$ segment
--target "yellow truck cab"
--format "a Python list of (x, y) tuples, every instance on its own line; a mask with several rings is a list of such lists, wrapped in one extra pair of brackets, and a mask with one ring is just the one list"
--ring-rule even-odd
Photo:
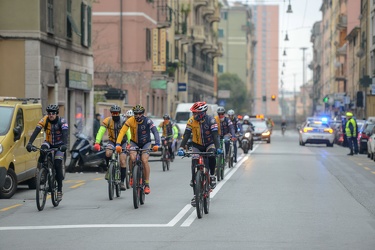
[[(25, 148), (38, 122), (42, 117), (42, 106), (36, 98), (26, 98), (0, 97), (0, 183), (0, 198), (4, 198), (8, 199), (12, 197), (16, 191), (18, 184), (23, 183), (28, 185), (30, 189), (34, 189), (36, 185), (35, 178), (35, 174), (39, 155), (38, 151), (29, 153)], [(40, 147), (44, 137), (41, 131), (32, 145)]]

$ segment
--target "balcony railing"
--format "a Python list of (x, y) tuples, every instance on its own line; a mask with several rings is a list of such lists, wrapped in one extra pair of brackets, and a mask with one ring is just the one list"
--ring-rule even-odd
[(197, 25), (192, 28), (193, 45), (194, 44), (203, 44), (205, 41), (204, 26), (200, 25)]
[(160, 28), (169, 28), (171, 25), (173, 11), (167, 4), (165, 0), (160, 0), (162, 1), (158, 1), (157, 6), (157, 26)]
[(347, 26), (347, 15), (343, 14), (340, 14), (337, 18), (337, 28), (341, 29), (345, 29)]

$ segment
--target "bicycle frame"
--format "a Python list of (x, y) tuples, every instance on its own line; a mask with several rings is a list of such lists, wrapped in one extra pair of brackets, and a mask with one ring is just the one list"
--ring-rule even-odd
[(40, 168), (37, 172), (36, 195), (36, 204), (39, 211), (41, 211), (44, 209), (48, 193), (51, 192), (51, 200), (54, 207), (58, 206), (60, 201), (57, 200), (57, 182), (55, 178), (56, 171), (54, 167), (54, 154), (57, 149), (55, 148), (44, 149), (33, 146), (32, 149), (34, 151), (38, 150), (44, 153), (44, 158)]
[(161, 138), (162, 150), (162, 168), (164, 172), (166, 169), (169, 170), (170, 164), (171, 154), (170, 156), (169, 149), (169, 137), (163, 137)]
[(195, 176), (193, 184), (194, 191), (195, 195), (196, 207), (197, 217), (200, 219), (203, 215), (203, 211), (205, 214), (209, 214), (210, 196), (211, 189), (210, 184), (210, 176), (208, 166), (208, 156), (213, 156), (216, 154), (213, 152), (192, 152), (190, 153), (186, 153), (185, 156), (188, 157), (195, 155), (199, 155), (198, 162), (194, 167), (195, 171)]

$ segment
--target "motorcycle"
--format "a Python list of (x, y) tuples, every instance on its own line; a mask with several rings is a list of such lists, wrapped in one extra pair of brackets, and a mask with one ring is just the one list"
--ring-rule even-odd
[(69, 164), (66, 170), (71, 173), (74, 172), (78, 164), (80, 173), (83, 169), (83, 167), (91, 167), (95, 166), (100, 167), (104, 169), (106, 168), (105, 151), (104, 150), (98, 151), (94, 151), (92, 145), (91, 141), (91, 137), (86, 135), (81, 132), (76, 132), (75, 134), (76, 140), (71, 150), (70, 151), (71, 155), (71, 159)]
[(253, 148), (253, 140), (251, 130), (249, 125), (243, 125), (243, 131), (245, 131), (244, 135), (241, 137), (240, 142), (241, 147), (244, 153), (247, 154), (249, 150), (252, 150)]

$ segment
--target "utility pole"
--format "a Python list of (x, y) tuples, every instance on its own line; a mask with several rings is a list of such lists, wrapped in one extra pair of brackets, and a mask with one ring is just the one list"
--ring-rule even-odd
[[(303, 69), (302, 74), (303, 72), (303, 77), (302, 81), (303, 79), (302, 86), (304, 87), (306, 83), (305, 74), (305, 49), (306, 51), (307, 47), (301, 47), (300, 49), (302, 50), (303, 54), (303, 59), (302, 57), (303, 63)], [(302, 91), (303, 96), (302, 96), (303, 112), (304, 116), (306, 116), (306, 99), (304, 95), (305, 95), (305, 91)]]

